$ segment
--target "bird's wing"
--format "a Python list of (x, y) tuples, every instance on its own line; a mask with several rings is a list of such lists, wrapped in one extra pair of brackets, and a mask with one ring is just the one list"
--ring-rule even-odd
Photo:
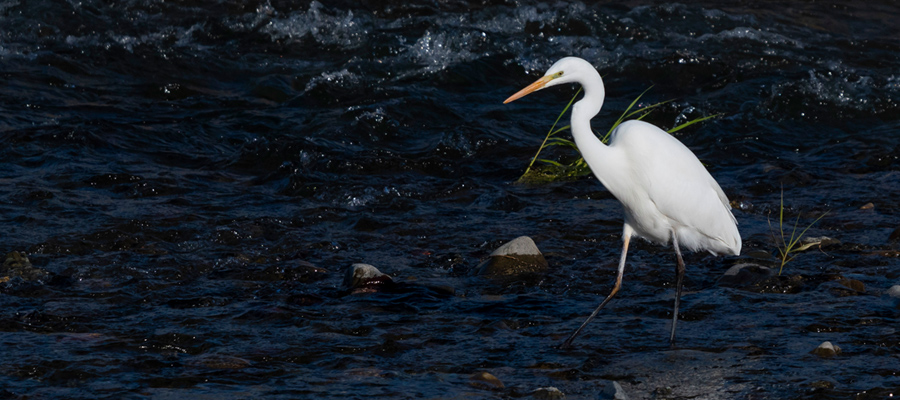
[(618, 134), (631, 139), (619, 143), (627, 146), (632, 172), (640, 181), (633, 183), (646, 188), (646, 195), (660, 213), (670, 220), (679, 235), (680, 244), (692, 250), (707, 250), (719, 253), (738, 253), (740, 248), (740, 238), (728, 199), (718, 184), (689, 149), (669, 134), (649, 124), (642, 123), (625, 127), (629, 130)]

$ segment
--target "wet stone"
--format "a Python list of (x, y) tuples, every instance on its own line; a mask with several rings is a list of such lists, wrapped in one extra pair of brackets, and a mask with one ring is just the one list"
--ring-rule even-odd
[(41, 269), (33, 267), (28, 258), (22, 253), (14, 251), (7, 254), (0, 272), (0, 278), (5, 278), (0, 280), (7, 281), (11, 278), (19, 277), (26, 281), (34, 281), (47, 277), (49, 273)]
[(835, 384), (833, 382), (825, 380), (820, 380), (809, 383), (806, 388), (806, 395), (813, 395), (822, 396), (827, 395), (827, 393), (835, 388)]
[(519, 277), (545, 272), (549, 265), (532, 239), (527, 236), (521, 236), (501, 246), (491, 253), (490, 257), (479, 265), (476, 269), (476, 275), (494, 278)]
[(373, 266), (369, 264), (357, 263), (352, 265), (347, 271), (344, 281), (344, 285), (346, 289), (350, 290), (352, 294), (377, 292), (384, 288), (393, 286), (394, 283), (391, 277), (383, 273)]
[(505, 387), (503, 383), (495, 376), (487, 372), (482, 371), (474, 373), (470, 376), (469, 381), (470, 386), (483, 389), (492, 390), (501, 389)]
[(891, 287), (884, 293), (891, 297), (896, 299), (900, 299), (900, 285), (895, 285)]
[(735, 265), (728, 269), (718, 281), (718, 286), (737, 288), (743, 288), (748, 286), (755, 285), (765, 280), (775, 276), (775, 271), (767, 267), (750, 263), (743, 263)]
[(604, 385), (601, 391), (598, 393), (597, 398), (599, 400), (627, 400), (628, 397), (621, 385), (615, 381), (607, 381)]
[(821, 390), (832, 389), (835, 387), (834, 383), (826, 380), (819, 380), (821, 381), (816, 381), (809, 384), (808, 386), (811, 390), (816, 391)]
[(825, 341), (810, 353), (814, 354), (820, 357), (827, 358), (835, 356), (841, 354), (842, 351), (840, 347), (832, 344), (830, 341)]
[(825, 236), (819, 237), (804, 237), (801, 241), (801, 246), (797, 249), (800, 251), (810, 247), (816, 246), (820, 248), (836, 247), (841, 245), (842, 243), (839, 239), (832, 238)]
[(838, 276), (836, 279), (826, 280), (819, 286), (819, 290), (826, 290), (836, 297), (856, 296), (864, 293), (864, 284), (859, 281)]
[(537, 400), (559, 400), (565, 398), (565, 394), (555, 387), (545, 387), (536, 389), (531, 393), (532, 397)]
[(857, 292), (861, 293), (865, 293), (865, 285), (861, 281), (847, 278), (844, 278), (839, 281), (840, 284)]
[(900, 227), (899, 227), (895, 229), (894, 229), (889, 236), (888, 239), (889, 242), (900, 242)]

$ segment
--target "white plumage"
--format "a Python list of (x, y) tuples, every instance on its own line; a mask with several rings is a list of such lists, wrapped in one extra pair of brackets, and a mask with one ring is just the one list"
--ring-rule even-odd
[(566, 347), (620, 289), (630, 237), (635, 235), (660, 244), (672, 243), (676, 253), (676, 296), (670, 342), (674, 342), (684, 270), (680, 247), (696, 251), (706, 250), (713, 254), (739, 255), (742, 244), (736, 221), (727, 198), (721, 188), (690, 150), (670, 134), (651, 124), (635, 120), (623, 122), (613, 131), (609, 145), (603, 144), (591, 130), (590, 121), (601, 109), (605, 96), (602, 78), (588, 62), (580, 58), (568, 57), (560, 60), (550, 67), (544, 77), (518, 92), (504, 102), (508, 103), (543, 88), (566, 83), (580, 83), (584, 90), (584, 97), (572, 107), (571, 128), (576, 144), (593, 173), (610, 192), (621, 202), (625, 209), (624, 242), (616, 283), (612, 291), (587, 319), (562, 345)]

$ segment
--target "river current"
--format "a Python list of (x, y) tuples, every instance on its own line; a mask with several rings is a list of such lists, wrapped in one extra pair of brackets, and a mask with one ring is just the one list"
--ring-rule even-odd
[[(900, 196), (900, 5), (890, 1), (675, 2), (477, 1), (194, 1), (2, 0), (0, 4), (0, 227), (5, 264), (0, 271), (0, 398), (28, 399), (553, 398), (552, 386), (568, 398), (605, 398), (616, 383), (630, 399), (881, 399), (900, 391), (900, 286)], [(590, 61), (604, 77), (607, 100), (593, 127), (603, 133), (641, 92), (640, 106), (670, 100), (644, 119), (666, 129), (694, 118), (717, 115), (673, 134), (698, 156), (732, 201), (744, 244), (741, 256), (686, 255), (687, 271), (676, 347), (667, 344), (674, 290), (673, 250), (639, 240), (633, 241), (622, 290), (569, 350), (556, 348), (611, 289), (621, 248), (623, 207), (591, 176), (540, 184), (516, 184), (576, 87), (555, 87), (504, 106), (503, 99), (540, 77), (555, 60), (574, 55)], [(479, 276), (476, 267), (497, 247), (519, 236), (531, 236), (549, 264), (538, 277), (500, 281)], [(739, 263), (779, 269), (781, 204), (787, 238), (795, 222), (806, 238), (821, 238), (784, 265), (781, 275), (754, 282), (723, 283), (724, 272)], [(401, 290), (349, 291), (343, 277), (353, 263), (370, 263), (399, 283)], [(557, 146), (541, 156), (567, 161), (577, 153)], [(842, 348), (834, 357), (813, 352), (825, 340)]]

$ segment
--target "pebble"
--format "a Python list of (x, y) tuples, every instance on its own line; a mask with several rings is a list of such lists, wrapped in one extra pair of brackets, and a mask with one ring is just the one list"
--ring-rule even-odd
[(503, 383), (495, 376), (487, 372), (481, 371), (482, 372), (477, 372), (471, 375), (469, 380), (469, 384), (474, 387), (484, 389), (492, 390), (501, 389), (505, 387)]
[(839, 354), (842, 352), (840, 347), (832, 344), (830, 341), (825, 341), (810, 353), (814, 354), (824, 358), (832, 357)]
[(495, 277), (519, 277), (525, 275), (545, 272), (549, 265), (532, 239), (527, 236), (521, 236), (501, 246), (492, 252), (489, 258), (480, 264), (476, 269), (476, 274), (480, 276)]
[(536, 389), (531, 393), (533, 398), (539, 400), (559, 400), (565, 398), (565, 394), (555, 387), (548, 387), (544, 388), (540, 388)]

